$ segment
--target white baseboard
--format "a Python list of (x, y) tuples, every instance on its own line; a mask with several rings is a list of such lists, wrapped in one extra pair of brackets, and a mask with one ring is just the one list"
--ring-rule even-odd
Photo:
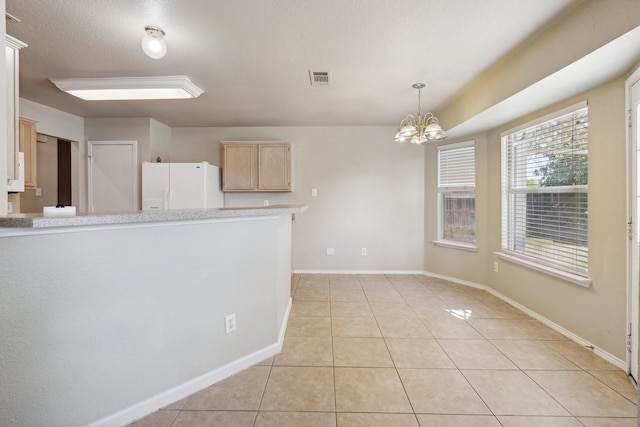
[(387, 274), (391, 275), (396, 274), (406, 274), (423, 275), (424, 272), (420, 270), (313, 270), (297, 269), (292, 272), (298, 274)]
[(292, 306), (292, 298), (290, 297), (288, 301), (288, 303), (285, 315), (283, 320), (283, 324), (279, 325), (279, 333), (278, 342), (280, 347), (278, 350), (278, 354), (281, 350), (283, 341), (285, 336), (288, 323), (288, 318), (289, 318)]
[[(288, 303), (287, 310), (279, 329), (278, 342), (229, 363), (200, 376), (102, 419), (89, 424), (92, 427), (118, 427), (130, 423), (154, 412), (163, 407), (187, 397), (228, 377), (277, 354), (281, 351), (292, 304), (291, 298)], [(442, 279), (458, 284), (484, 290), (488, 292), (527, 314), (580, 345), (592, 350), (596, 354), (626, 372), (628, 370), (626, 362), (616, 357), (533, 311), (496, 291), (488, 286), (426, 271), (383, 271), (361, 270), (295, 270), (295, 274), (415, 274)]]
[(437, 278), (449, 281), (458, 284), (486, 291), (506, 302), (573, 341), (586, 348), (591, 350), (597, 355), (628, 373), (628, 369), (627, 362), (616, 357), (586, 340), (528, 308), (505, 296), (488, 286), (444, 275), (433, 273), (426, 271), (371, 271), (349, 270), (296, 270), (295, 273), (300, 274), (414, 274)]
[(278, 342), (229, 363), (175, 387), (106, 417), (89, 424), (90, 427), (120, 427), (142, 418), (156, 411), (161, 408), (183, 399), (193, 394), (277, 354), (281, 351), (291, 308), (291, 298), (283, 321), (284, 325), (279, 325), (279, 331)]
[(559, 333), (565, 336), (571, 340), (584, 347), (591, 350), (597, 355), (628, 373), (628, 369), (627, 362), (614, 356), (561, 326), (544, 317), (530, 309), (511, 299), (505, 296), (488, 286), (455, 278), (425, 271), (424, 274), (425, 276), (443, 279), (458, 284), (484, 290), (499, 298), (549, 327)]

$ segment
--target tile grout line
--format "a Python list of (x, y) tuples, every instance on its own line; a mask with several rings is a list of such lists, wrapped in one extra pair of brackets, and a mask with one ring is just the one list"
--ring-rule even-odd
[(333, 308), (331, 294), (331, 278), (329, 278), (329, 307), (330, 321), (329, 325), (331, 337), (332, 364), (333, 381), (334, 399), (334, 411), (335, 423), (336, 427), (338, 423), (338, 406), (337, 399), (338, 401), (337, 390), (337, 384), (335, 360), (335, 349), (333, 327)]
[[(494, 341), (498, 341), (500, 339), (490, 339), (475, 326), (463, 318), (463, 322), (479, 334), (478, 340), (489, 343), (489, 345), (507, 360), (514, 365), (514, 369), (487, 369), (483, 368), (465, 369), (465, 371), (516, 371), (521, 373), (544, 392), (553, 401), (557, 403), (559, 407), (566, 411), (568, 415), (527, 415), (531, 417), (548, 418), (560, 417), (563, 418), (570, 418), (576, 421), (582, 425), (584, 424), (579, 418), (570, 411), (545, 388), (537, 382), (529, 375), (529, 371), (533, 372), (538, 371), (578, 372), (588, 374), (590, 378), (594, 379), (599, 383), (637, 406), (637, 403), (626, 397), (623, 393), (594, 375), (594, 372), (598, 369), (590, 370), (578, 364), (554, 348), (546, 346), (551, 351), (558, 356), (575, 366), (578, 368), (574, 370), (566, 369), (532, 369), (526, 370), (522, 368), (504, 351), (499, 348)], [(449, 339), (454, 340), (459, 340), (455, 338), (436, 338), (424, 322), (424, 318), (418, 316), (413, 307), (410, 306), (407, 299), (396, 286), (395, 282), (391, 281), (388, 275), (380, 275), (386, 278), (386, 282), (371, 282), (372, 284), (379, 283), (385, 283), (385, 286), (389, 286), (399, 294), (403, 302), (417, 318), (417, 322), (425, 328), (430, 334), (433, 340), (452, 363), (456, 372), (461, 375), (472, 390), (489, 411), (491, 415), (486, 415), (495, 419), (500, 425), (504, 425), (498, 418), (498, 417), (469, 380), (462, 370), (445, 349), (440, 341)], [(419, 424), (417, 413), (407, 391), (405, 384), (402, 380), (396, 361), (391, 352), (389, 345), (394, 338), (392, 337), (387, 338), (382, 332), (381, 324), (373, 309), (370, 297), (366, 292), (362, 280), (356, 275), (354, 275), (358, 281), (360, 289), (363, 293), (369, 309), (372, 315), (392, 364), (394, 370), (402, 386), (403, 391), (412, 411), (415, 421)], [(335, 341), (333, 323), (333, 310), (332, 289), (331, 275), (327, 276), (329, 301), (329, 330), (331, 338), (331, 353), (333, 379), (334, 403), (334, 419), (336, 427), (338, 424), (338, 402), (336, 375)], [(301, 411), (287, 410), (283, 411), (275, 409), (270, 411), (261, 411), (261, 405), (263, 404), (267, 389), (275, 364), (275, 360), (276, 356), (274, 355), (269, 365), (268, 363), (269, 370), (253, 420), (253, 427), (257, 426), (260, 413), (276, 412), (297, 413), (295, 412), (308, 413), (332, 413), (328, 411)], [(474, 300), (494, 311), (498, 317), (486, 317), (486, 319), (494, 319), (517, 320), (492, 309), (489, 305), (471, 293), (461, 290)], [(454, 306), (446, 300), (437, 292), (433, 289), (429, 289), (427, 284), (421, 280), (417, 279), (420, 284), (426, 289), (431, 291), (443, 305), (450, 308)], [(544, 338), (535, 339), (517, 338), (509, 339), (503, 337), (502, 341), (514, 341), (518, 340), (533, 341), (544, 343), (557, 341), (552, 339), (545, 339), (543, 335), (539, 335)], [(291, 287), (292, 298), (292, 302), (296, 295), (302, 280), (302, 275), (298, 275), (295, 285)], [(170, 411), (176, 413), (169, 425), (175, 425), (181, 413), (190, 411), (184, 409), (185, 403), (182, 407), (175, 411)], [(249, 410), (220, 410), (201, 410), (205, 412), (254, 412)], [(298, 365), (302, 367), (314, 366), (301, 361)], [(609, 416), (609, 418), (615, 418), (626, 419), (632, 417), (614, 416)], [(525, 327), (524, 332), (528, 331), (533, 333), (538, 331)], [(369, 368), (368, 366), (363, 366), (361, 363), (353, 368)], [(349, 411), (344, 413), (361, 413), (366, 414), (371, 412), (353, 412)], [(438, 413), (420, 413), (430, 415), (443, 415)], [(452, 294), (448, 300), (454, 301), (455, 295)], [(611, 383), (615, 378), (604, 377)], [(456, 413), (449, 414), (455, 416), (460, 416), (464, 414)], [(424, 369), (417, 367), (415, 368), (409, 367), (406, 369)], [(446, 369), (444, 368), (423, 368), (426, 369)], [(422, 339), (416, 336), (415, 340)], [(376, 291), (374, 285), (372, 292)], [(386, 412), (373, 412), (381, 414)], [(595, 416), (587, 416), (587, 418), (592, 418)], [(481, 317), (478, 319), (485, 319), (485, 317)], [(357, 339), (360, 335), (353, 337)], [(314, 281), (308, 283), (314, 284)], [(383, 303), (386, 301), (377, 301)], [(377, 368), (373, 365), (371, 368)], [(607, 371), (605, 368), (601, 371)], [(446, 290), (441, 290), (446, 293)]]

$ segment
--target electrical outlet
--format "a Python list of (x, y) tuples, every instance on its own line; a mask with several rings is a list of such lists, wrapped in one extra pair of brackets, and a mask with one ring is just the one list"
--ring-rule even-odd
[(36, 187), (35, 192), (36, 197), (41, 197), (42, 195), (42, 190), (41, 188), (37, 188)]
[(236, 329), (236, 313), (225, 316), (225, 330), (226, 334), (228, 334), (235, 331)]
[(265, 207), (269, 206), (269, 200), (263, 200), (263, 206)]
[(329, 255), (334, 255), (335, 251), (334, 252), (334, 248), (327, 248), (326, 250), (326, 254)]
[(498, 262), (494, 262), (493, 264), (493, 268), (494, 272), (498, 272), (499, 270), (499, 266)]
[(361, 256), (367, 256), (367, 248), (361, 248)]
[(317, 189), (313, 188), (311, 191), (311, 196), (313, 197), (317, 197)]

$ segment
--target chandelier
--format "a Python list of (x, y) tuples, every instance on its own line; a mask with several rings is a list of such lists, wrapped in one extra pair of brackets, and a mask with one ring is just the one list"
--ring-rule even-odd
[(430, 112), (422, 115), (421, 108), (421, 89), (425, 87), (425, 83), (415, 83), (412, 87), (418, 90), (418, 109), (417, 116), (409, 115), (401, 121), (398, 131), (395, 136), (395, 142), (402, 143), (409, 141), (415, 144), (423, 144), (429, 141), (446, 139), (447, 135), (440, 126), (437, 118)]

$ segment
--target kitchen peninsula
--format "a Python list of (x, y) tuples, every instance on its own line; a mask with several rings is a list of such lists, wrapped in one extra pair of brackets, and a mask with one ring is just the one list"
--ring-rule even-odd
[[(305, 206), (281, 205), (272, 207), (124, 213), (53, 218), (27, 214), (0, 217), (0, 341), (0, 380), (6, 392), (2, 418), (16, 425), (124, 425), (273, 355), (280, 351), (290, 305), (291, 245), (292, 217), (305, 211)], [(235, 315), (237, 330), (226, 334), (225, 328), (227, 315)]]

